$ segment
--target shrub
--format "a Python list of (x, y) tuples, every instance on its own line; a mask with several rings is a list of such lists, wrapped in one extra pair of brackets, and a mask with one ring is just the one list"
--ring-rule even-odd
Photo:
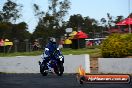
[(130, 34), (114, 34), (110, 35), (106, 40), (104, 40), (101, 46), (101, 52), (103, 57), (123, 57), (129, 55), (131, 55), (132, 53), (132, 35)]

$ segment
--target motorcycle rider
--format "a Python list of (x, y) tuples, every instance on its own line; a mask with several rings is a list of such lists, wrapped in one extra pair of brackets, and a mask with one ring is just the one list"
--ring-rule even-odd
[(56, 42), (56, 39), (54, 37), (50, 37), (49, 40), (49, 41), (45, 47), (44, 51), (42, 55), (43, 62), (41, 62), (47, 66), (46, 70), (47, 69), (48, 69), (47, 63), (51, 60), (49, 59), (55, 59), (51, 57), (55, 54), (52, 54), (57, 51), (59, 52), (56, 52), (60, 54), (58, 55), (62, 55), (61, 51), (60, 51)]

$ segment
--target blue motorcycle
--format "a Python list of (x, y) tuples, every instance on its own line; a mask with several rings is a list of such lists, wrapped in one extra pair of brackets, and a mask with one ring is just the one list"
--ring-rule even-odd
[(51, 73), (51, 69), (53, 69), (53, 72), (59, 76), (61, 76), (63, 74), (64, 70), (64, 66), (63, 65), (64, 61), (64, 57), (61, 53), (60, 55), (60, 52), (57, 50), (56, 49), (52, 55), (51, 54), (49, 58), (50, 58), (48, 62), (48, 63), (41, 62), (43, 63), (39, 62), (40, 68), (40, 72), (43, 76), (47, 76), (50, 71)]

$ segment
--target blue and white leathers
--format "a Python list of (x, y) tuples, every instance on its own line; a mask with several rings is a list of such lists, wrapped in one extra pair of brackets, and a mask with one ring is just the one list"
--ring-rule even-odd
[[(47, 63), (50, 59), (55, 59), (59, 57), (60, 55), (63, 56), (57, 45), (56, 43), (49, 42), (46, 46), (44, 50), (43, 57), (43, 61), (44, 59)], [(63, 57), (63, 58), (64, 58), (65, 57)]]

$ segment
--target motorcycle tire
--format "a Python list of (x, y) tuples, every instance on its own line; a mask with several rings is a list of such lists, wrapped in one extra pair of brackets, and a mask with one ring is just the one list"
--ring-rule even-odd
[(45, 65), (41, 64), (40, 67), (40, 72), (43, 76), (47, 76), (48, 74), (49, 73), (45, 70), (47, 70)]
[(55, 67), (54, 66), (54, 71), (58, 76), (62, 76), (64, 71), (64, 67), (62, 62), (60, 63)]

